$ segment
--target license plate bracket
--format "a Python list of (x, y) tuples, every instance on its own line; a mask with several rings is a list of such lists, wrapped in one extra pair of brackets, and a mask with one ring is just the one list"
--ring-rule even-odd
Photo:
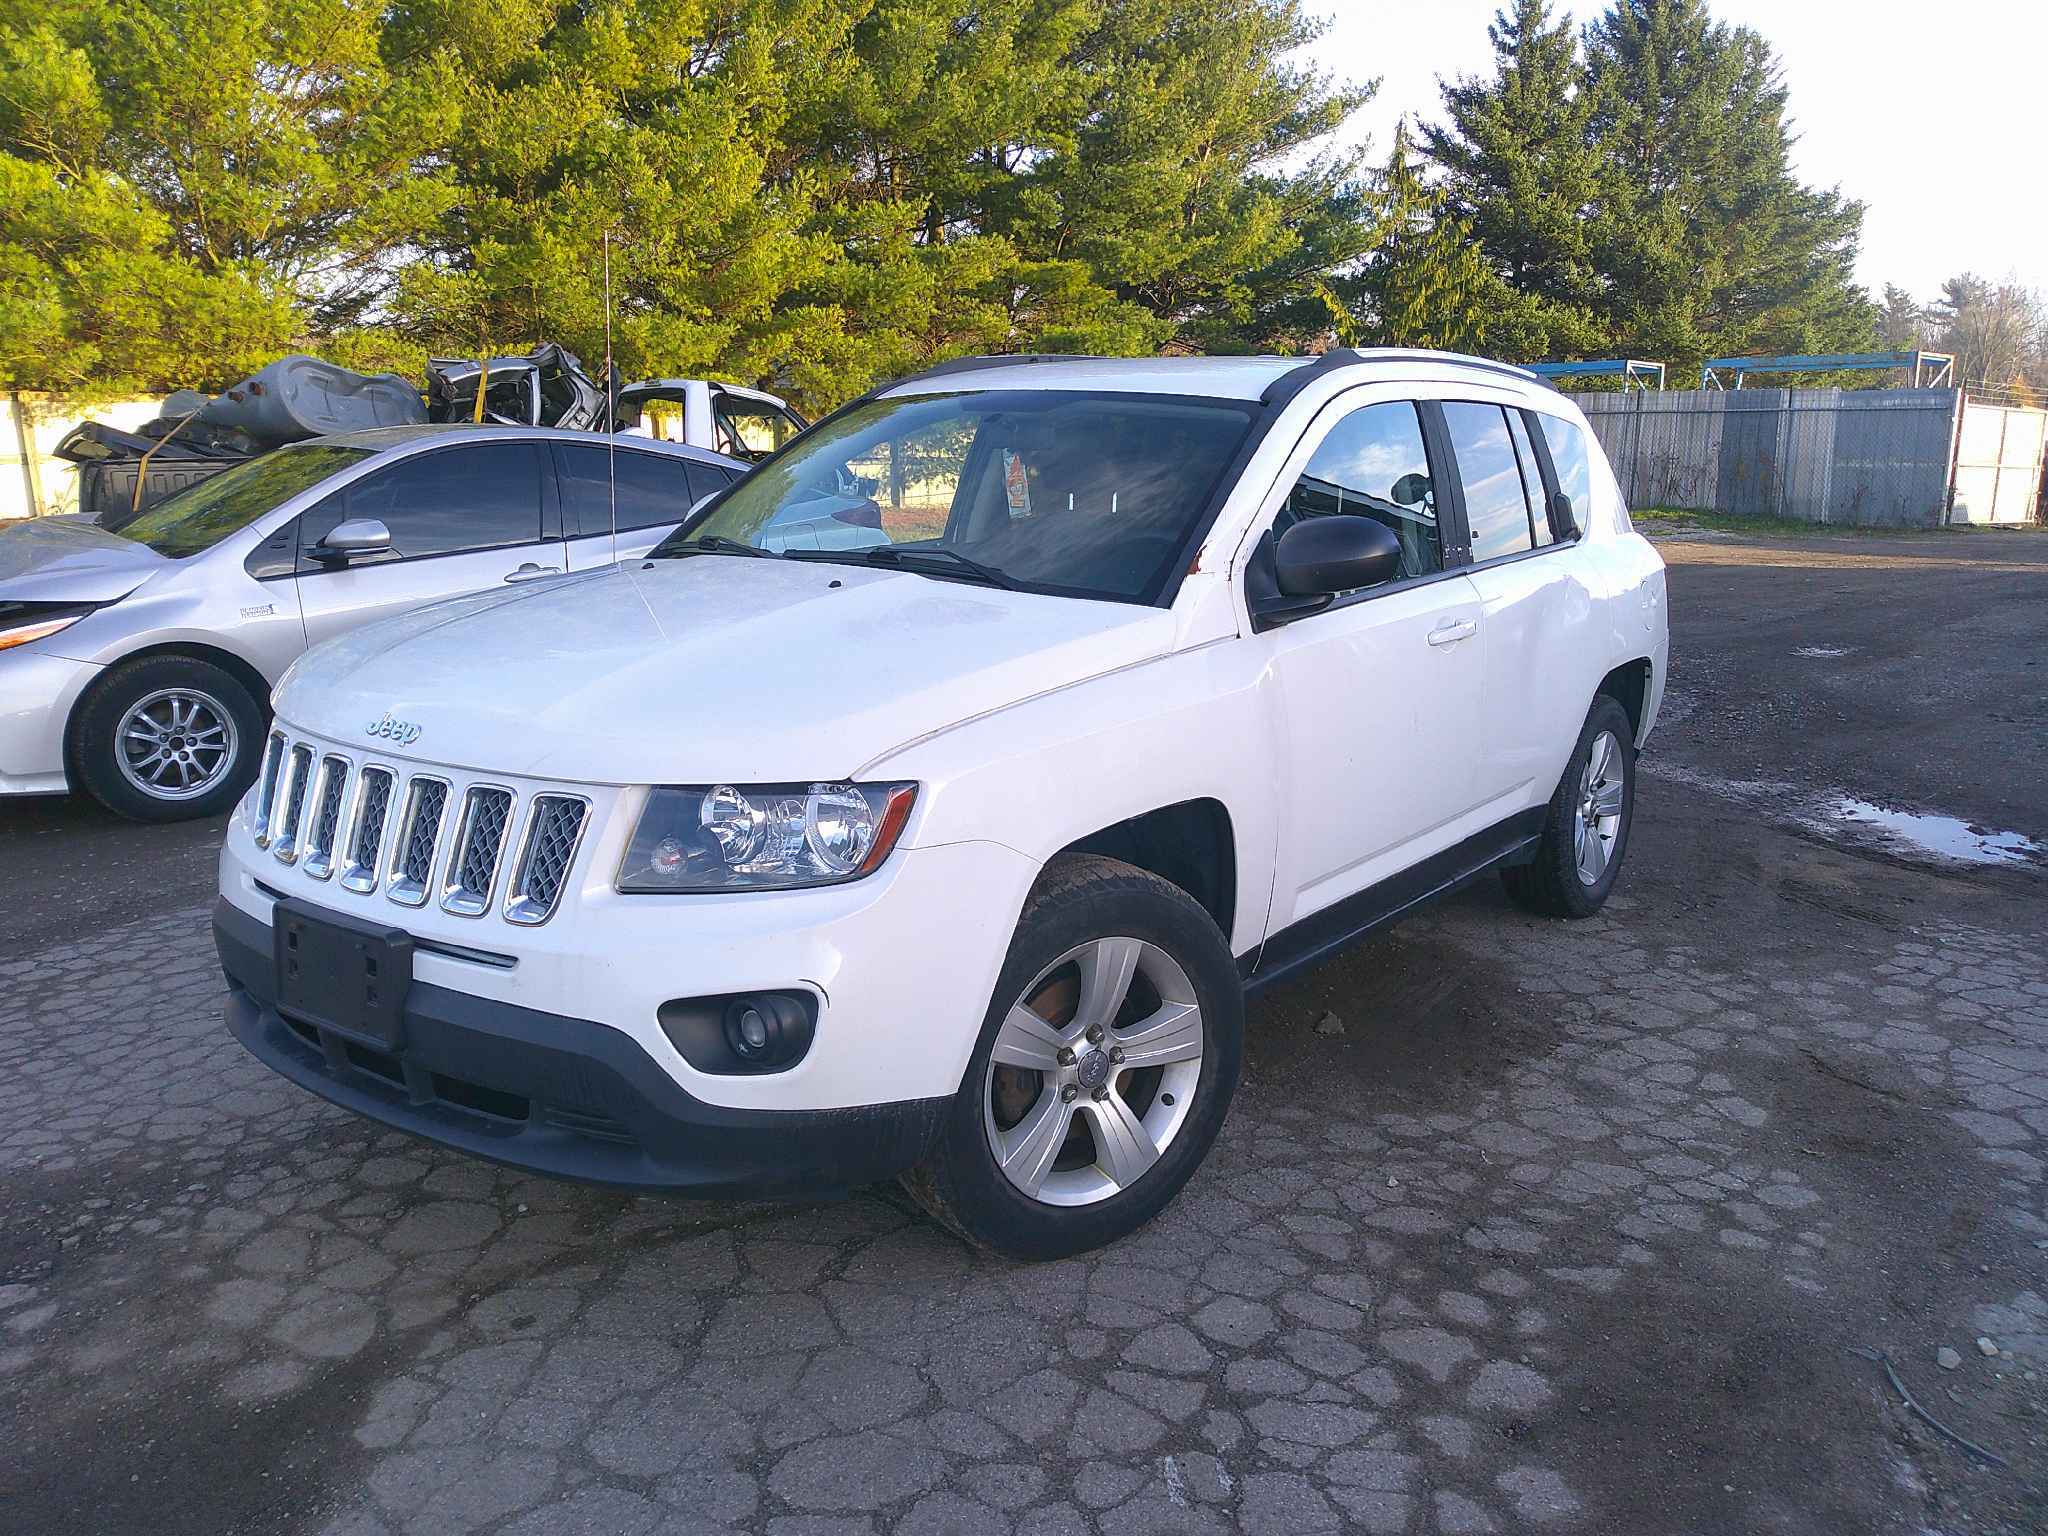
[(403, 1041), (403, 1012), (412, 977), (413, 939), (405, 931), (379, 923), (358, 920), (284, 899), (277, 903), (272, 916), (278, 1009), (312, 1026), (327, 1029), (385, 1052), (396, 1052)]

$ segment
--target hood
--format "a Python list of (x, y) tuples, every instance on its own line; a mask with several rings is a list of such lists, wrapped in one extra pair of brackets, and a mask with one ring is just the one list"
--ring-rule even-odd
[(109, 602), (128, 595), (168, 562), (141, 543), (109, 533), (81, 519), (54, 517), (28, 520), (0, 531), (0, 601)]
[(1172, 616), (1157, 608), (1020, 593), (857, 566), (723, 556), (699, 556), (607, 569), (591, 576), (454, 600), (356, 630), (306, 654), (280, 683), (276, 705), (283, 720), (342, 742), (368, 746), (367, 729), (388, 714), (420, 729), (407, 757), (473, 770), (591, 783), (791, 782), (848, 776), (893, 748), (954, 723), (1164, 653), (1172, 641)]

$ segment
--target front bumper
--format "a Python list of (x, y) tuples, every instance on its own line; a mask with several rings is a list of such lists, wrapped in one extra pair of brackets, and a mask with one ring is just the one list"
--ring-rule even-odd
[(63, 793), (68, 788), (64, 760), (64, 730), (77, 700), (101, 668), (96, 665), (42, 653), (32, 645), (0, 652), (0, 795)]
[(684, 1090), (634, 1039), (609, 1026), (503, 1003), (415, 980), (406, 999), (402, 1048), (388, 1055), (288, 1020), (276, 1008), (271, 927), (224, 900), (216, 903), (213, 933), (230, 988), (225, 1021), (238, 1040), (264, 1063), (320, 1097), (381, 1123), (484, 1158), (543, 1174), (615, 1186), (720, 1197), (828, 1194), (889, 1178), (918, 1161), (933, 1141), (947, 1099), (933, 1098), (828, 1110), (736, 1109), (705, 1103)]

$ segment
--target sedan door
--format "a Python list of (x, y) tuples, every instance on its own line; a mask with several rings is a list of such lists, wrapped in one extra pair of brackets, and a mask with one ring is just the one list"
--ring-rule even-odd
[(1359, 894), (1470, 834), (1482, 683), (1479, 595), (1457, 568), (1460, 549), (1438, 516), (1437, 482), (1416, 403), (1399, 399), (1349, 408), (1339, 399), (1304, 439), (1318, 441), (1274, 518), (1275, 537), (1305, 517), (1363, 514), (1389, 526), (1402, 544), (1399, 576), (1385, 585), (1339, 596), (1329, 608), (1259, 634), (1277, 690), (1280, 779), (1273, 787), (1280, 820), (1278, 868), (1269, 927), (1278, 930)]
[[(560, 574), (565, 568), (561, 540), (543, 538), (543, 460), (540, 446), (532, 440), (496, 440), (439, 447), (398, 460), (343, 487), (301, 517), (297, 585), (309, 646), (376, 618), (400, 613), (439, 599)], [(381, 521), (390, 532), (389, 552), (346, 562), (323, 560), (315, 553), (325, 535), (341, 522), (367, 519)]]
[(557, 468), (570, 569), (580, 571), (643, 555), (682, 521), (694, 503), (727, 487), (738, 473), (679, 454), (643, 450), (600, 441), (590, 444), (555, 442), (552, 446)]

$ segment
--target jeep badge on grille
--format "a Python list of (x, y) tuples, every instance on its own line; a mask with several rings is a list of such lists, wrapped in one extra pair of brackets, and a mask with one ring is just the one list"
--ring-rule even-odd
[(402, 745), (412, 743), (420, 734), (420, 726), (414, 723), (398, 720), (387, 711), (381, 718), (369, 724), (365, 733), (371, 737), (380, 737)]

